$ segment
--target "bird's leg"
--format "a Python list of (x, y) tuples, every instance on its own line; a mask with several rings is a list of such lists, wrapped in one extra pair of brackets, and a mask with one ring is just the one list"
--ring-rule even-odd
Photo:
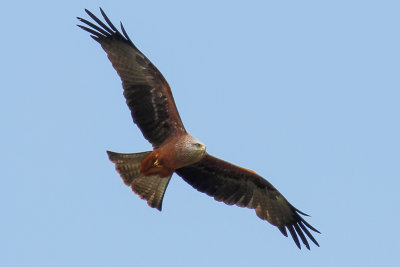
[(158, 158), (153, 162), (152, 166), (153, 165), (155, 167), (162, 167), (162, 166)]
[(144, 174), (146, 176), (148, 176), (156, 174), (160, 175), (160, 177), (166, 177), (171, 175), (174, 171), (173, 169), (167, 168), (169, 167), (163, 165), (163, 160), (159, 157), (159, 153), (155, 150), (152, 152), (143, 159), (140, 166), (140, 172)]
[(158, 158), (158, 154), (156, 151), (152, 151), (151, 153), (144, 158), (141, 162), (140, 168), (140, 172), (146, 175), (147, 175), (146, 173), (151, 169), (155, 167), (160, 166), (160, 163)]

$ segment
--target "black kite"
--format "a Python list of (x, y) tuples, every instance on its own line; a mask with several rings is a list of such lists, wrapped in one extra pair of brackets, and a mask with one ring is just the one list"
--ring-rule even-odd
[(144, 136), (153, 145), (153, 151), (130, 154), (124, 154), (107, 151), (110, 160), (115, 164), (116, 168), (126, 185), (130, 186), (134, 192), (147, 201), (148, 205), (161, 211), (163, 197), (171, 176), (175, 172), (194, 188), (227, 204), (254, 209), (259, 217), (278, 227), (282, 234), (286, 236), (288, 230), (297, 246), (301, 248), (299, 238), (306, 247), (310, 249), (307, 236), (315, 245), (320, 246), (307, 228), (319, 233), (316, 229), (304, 220), (300, 215), (307, 215), (292, 206), (276, 188), (263, 178), (254, 172), (231, 164), (208, 154), (204, 145), (186, 132), (176, 107), (169, 85), (157, 68), (139, 51), (128, 36), (121, 22), (122, 34), (111, 22), (101, 8), (100, 10), (108, 26), (89, 11), (84, 10), (98, 25), (82, 18), (77, 18), (87, 26), (77, 25), (92, 34), (91, 37), (101, 45), (121, 79), (125, 97), (134, 122), (138, 125)]

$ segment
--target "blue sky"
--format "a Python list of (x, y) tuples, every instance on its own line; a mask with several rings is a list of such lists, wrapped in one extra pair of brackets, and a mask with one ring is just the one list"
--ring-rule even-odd
[[(399, 3), (395, 1), (211, 1), (186, 2), (182, 1), (55, 1), (9, 2), (2, 5), (1, 72), (0, 120), (2, 124), (0, 198), (0, 266), (376, 266), (394, 266), (398, 265), (399, 211), (400, 148), (399, 105), (400, 73)], [(161, 71), (169, 82), (186, 129), (207, 145), (209, 153), (255, 171), (270, 181), (297, 208), (313, 216), (307, 220), (323, 233), (316, 236), (321, 246), (301, 251), (269, 223), (259, 220), (254, 211), (222, 204), (194, 190), (175, 174), (167, 190), (162, 213), (150, 208), (124, 185), (104, 151), (141, 152), (151, 148), (133, 123), (123, 98), (119, 79), (100, 46), (76, 26), (76, 16), (86, 17), (84, 7), (98, 14), (100, 5), (115, 24), (122, 20), (130, 37), (141, 50)]]

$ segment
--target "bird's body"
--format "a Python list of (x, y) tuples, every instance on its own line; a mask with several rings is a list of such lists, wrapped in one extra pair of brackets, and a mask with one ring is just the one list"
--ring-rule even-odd
[(288, 230), (296, 244), (300, 248), (299, 238), (306, 247), (310, 249), (307, 237), (319, 247), (318, 243), (308, 229), (320, 233), (300, 216), (307, 215), (292, 206), (276, 188), (262, 177), (253, 171), (232, 164), (206, 153), (206, 146), (186, 132), (176, 107), (171, 90), (166, 80), (158, 70), (136, 47), (128, 36), (121, 23), (122, 33), (113, 25), (104, 12), (100, 9), (107, 25), (86, 9), (87, 14), (95, 21), (97, 25), (85, 19), (77, 18), (87, 26), (77, 25), (92, 34), (92, 38), (101, 44), (113, 66), (121, 78), (127, 105), (130, 109), (133, 120), (141, 130), (144, 136), (153, 146), (153, 151), (125, 154), (107, 151), (109, 158), (114, 164), (125, 184), (129, 186), (152, 207), (161, 210), (163, 197), (166, 189), (173, 173), (176, 173), (197, 190), (227, 204), (254, 209), (259, 218), (267, 221), (276, 226), (286, 236)]
[(169, 176), (179, 168), (185, 167), (200, 161), (204, 157), (206, 146), (189, 134), (185, 134), (182, 136), (174, 137), (170, 140), (158, 148), (156, 148), (147, 156), (143, 159), (140, 166), (140, 170), (145, 176), (158, 174), (161, 177), (165, 177)]

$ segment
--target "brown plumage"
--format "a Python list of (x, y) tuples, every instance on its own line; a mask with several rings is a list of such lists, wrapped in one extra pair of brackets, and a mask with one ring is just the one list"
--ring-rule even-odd
[(171, 176), (175, 172), (194, 188), (227, 204), (254, 209), (259, 218), (267, 221), (276, 226), (286, 237), (288, 230), (299, 249), (301, 248), (300, 241), (310, 250), (308, 239), (318, 246), (320, 246), (308, 229), (318, 233), (316, 229), (306, 222), (300, 215), (308, 216), (291, 205), (275, 187), (253, 171), (239, 167), (207, 154), (202, 143), (188, 134), (183, 125), (176, 107), (169, 85), (157, 69), (136, 47), (128, 36), (121, 23), (122, 33), (113, 25), (101, 8), (100, 10), (107, 25), (86, 9), (86, 13), (95, 21), (97, 25), (85, 19), (77, 18), (87, 26), (77, 25), (92, 34), (93, 39), (101, 44), (113, 66), (121, 78), (127, 105), (131, 111), (133, 121), (138, 125), (144, 136), (153, 145), (153, 151), (129, 154), (124, 154), (107, 151), (109, 157), (126, 184), (152, 207), (161, 210), (163, 197)]

